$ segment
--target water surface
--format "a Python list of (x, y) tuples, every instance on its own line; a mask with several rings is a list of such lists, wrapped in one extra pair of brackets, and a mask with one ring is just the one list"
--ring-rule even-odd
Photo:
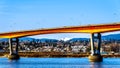
[(97, 63), (89, 62), (88, 58), (19, 58), (21, 59), (16, 61), (14, 60), (9, 60), (6, 58), (0, 58), (0, 68), (120, 68), (120, 58), (105, 58), (104, 57), (103, 62)]

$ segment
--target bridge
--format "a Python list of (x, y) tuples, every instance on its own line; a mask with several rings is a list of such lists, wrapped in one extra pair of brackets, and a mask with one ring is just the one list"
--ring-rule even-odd
[[(10, 53), (8, 57), (10, 59), (19, 59), (18, 48), (19, 43), (19, 39), (17, 39), (23, 37), (28, 36), (39, 35), (46, 34), (61, 33), (86, 33), (91, 34), (90, 38), (91, 46), (91, 55), (87, 58), (89, 58), (91, 62), (98, 62), (102, 61), (103, 58), (102, 57), (100, 53), (101, 41), (101, 33), (111, 32), (115, 31), (119, 31), (120, 29), (120, 23), (114, 23), (112, 24), (104, 24), (94, 25), (78, 26), (65, 27), (57, 28), (40, 29), (33, 30), (19, 31), (12, 32), (0, 33), (0, 38), (8, 38), (9, 40)], [(98, 46), (97, 44), (98, 48), (96, 49), (95, 50), (94, 42), (95, 38), (98, 42)], [(13, 51), (13, 43), (16, 43), (16, 46), (15, 51)]]

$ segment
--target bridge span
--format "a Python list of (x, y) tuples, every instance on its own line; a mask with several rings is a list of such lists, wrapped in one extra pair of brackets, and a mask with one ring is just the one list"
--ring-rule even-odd
[[(55, 28), (41, 29), (32, 30), (18, 31), (12, 32), (0, 33), (0, 38), (9, 38), (9, 45), (10, 53), (8, 57), (10, 59), (19, 59), (18, 48), (19, 43), (19, 39), (17, 38), (28, 36), (39, 35), (46, 34), (61, 33), (87, 33), (91, 34), (90, 38), (91, 42), (90, 40), (91, 44), (91, 55), (89, 57), (90, 61), (93, 62), (97, 62), (102, 61), (102, 57), (100, 53), (101, 41), (101, 33), (111, 32), (115, 31), (119, 31), (120, 29), (120, 23), (115, 23), (111, 24), (104, 24), (94, 25), (80, 26), (64, 27), (59, 28)], [(98, 42), (98, 47), (99, 48), (95, 49), (94, 42), (95, 38)], [(15, 51), (13, 51), (13, 46), (12, 48), (13, 43), (16, 43), (17, 44), (16, 47)]]

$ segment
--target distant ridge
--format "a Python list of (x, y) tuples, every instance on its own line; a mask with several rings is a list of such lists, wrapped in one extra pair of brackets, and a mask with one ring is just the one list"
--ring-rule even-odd
[[(37, 39), (28, 37), (24, 37), (19, 39), (21, 40), (19, 41), (33, 41), (34, 39), (34, 41), (38, 40), (43, 42), (47, 41), (52, 42), (57, 42), (59, 40), (55, 39), (49, 39), (45, 38)], [(109, 34), (111, 35), (102, 36), (102, 40), (109, 40), (107, 41), (112, 40), (120, 40), (120, 34)], [(67, 41), (71, 41), (84, 40), (89, 40), (89, 38), (73, 38)], [(8, 41), (8, 39), (4, 38), (6, 39), (0, 39), (0, 41)]]
[(111, 35), (102, 36), (102, 40), (120, 40), (120, 34), (109, 34)]
[[(108, 40), (106, 41), (115, 40), (120, 40), (120, 34), (112, 34), (108, 35), (102, 36), (102, 40)], [(73, 38), (68, 41), (70, 41), (83, 40), (89, 40), (91, 38)]]
[(38, 41), (38, 40), (42, 42), (47, 42), (45, 41), (50, 42), (57, 42), (59, 40), (53, 39), (49, 39), (45, 38), (37, 39), (28, 37), (27, 37), (20, 38), (20, 41)]
[(84, 41), (85, 40), (89, 40), (89, 38), (73, 38), (67, 41), (76, 41), (80, 40)]
[[(59, 40), (54, 39), (50, 39), (44, 38), (38, 39), (27, 37), (22, 37), (24, 38), (19, 38), (20, 41), (36, 41), (38, 40), (42, 42), (48, 41), (46, 42), (57, 42)], [(6, 39), (0, 39), (0, 41), (8, 41), (8, 39), (4, 38)]]
[(0, 41), (7, 41), (9, 40), (5, 38), (1, 38)]

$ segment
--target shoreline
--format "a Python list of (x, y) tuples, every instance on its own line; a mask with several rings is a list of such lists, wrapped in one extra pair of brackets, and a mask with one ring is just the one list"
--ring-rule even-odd
[[(62, 57), (69, 57), (67, 58), (72, 57), (87, 57), (91, 54), (72, 54), (68, 53), (64, 54), (66, 53), (54, 52), (19, 52), (20, 57), (41, 57), (39, 58), (44, 57), (44, 58), (47, 57), (45, 58), (50, 57), (50, 58), (59, 57), (59, 58)], [(103, 54), (101, 55), (105, 58), (112, 57), (120, 57), (120, 54), (104, 54), (103, 56)], [(0, 52), (0, 57), (7, 57), (8, 54), (9, 56), (9, 52)]]

